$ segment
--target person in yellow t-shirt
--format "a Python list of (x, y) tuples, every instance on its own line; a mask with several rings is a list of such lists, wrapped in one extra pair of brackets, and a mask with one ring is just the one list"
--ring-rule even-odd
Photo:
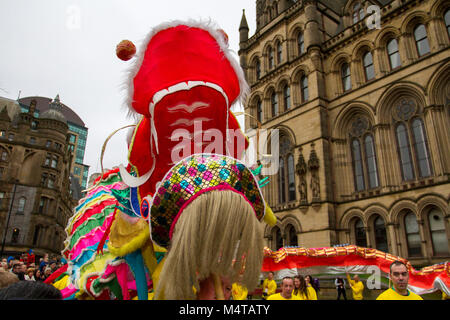
[(307, 284), (307, 282), (303, 276), (299, 275), (294, 277), (294, 289), (292, 294), (296, 296), (301, 300), (317, 300), (317, 295), (315, 290), (312, 286)]
[(274, 274), (273, 272), (269, 272), (268, 274), (268, 278), (264, 280), (262, 290), (263, 290), (262, 294), (262, 298), (265, 299), (269, 296), (275, 294), (277, 287), (275, 280), (273, 280)]
[(355, 275), (353, 279), (355, 280), (351, 280), (350, 276), (347, 272), (347, 279), (350, 286), (352, 290), (353, 299), (356, 300), (363, 300), (363, 296), (364, 284), (360, 280), (358, 275)]
[(289, 277), (285, 277), (282, 281), (281, 286), (281, 292), (276, 294), (273, 294), (267, 297), (267, 300), (300, 300), (297, 296), (293, 294), (294, 284), (294, 283), (293, 279)]
[(308, 288), (308, 292), (309, 292), (311, 298), (308, 300), (318, 300), (317, 297), (317, 293), (316, 289), (313, 285), (313, 280), (311, 276), (310, 275), (306, 275), (308, 276), (305, 276), (305, 281)]
[(376, 300), (423, 300), (423, 298), (407, 289), (408, 284), (409, 280), (409, 274), (407, 266), (403, 262), (399, 261), (394, 261), (390, 267), (390, 278), (392, 282), (392, 287), (386, 290), (379, 295)]
[(242, 280), (242, 275), (240, 275), (238, 281), (238, 282), (232, 284), (232, 296), (233, 300), (247, 300), (248, 290), (245, 286), (243, 286), (241, 282)]

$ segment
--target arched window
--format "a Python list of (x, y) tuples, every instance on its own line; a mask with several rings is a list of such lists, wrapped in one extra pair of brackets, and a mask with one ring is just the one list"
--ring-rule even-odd
[(355, 223), (354, 227), (355, 239), (355, 244), (358, 246), (363, 247), (367, 247), (367, 243), (366, 234), (363, 222), (362, 220), (358, 218), (358, 219)]
[(431, 171), (430, 160), (428, 151), (427, 146), (425, 133), (423, 123), (421, 119), (417, 118), (412, 121), (412, 130), (414, 143), (414, 147), (418, 164), (420, 177), (427, 177), (431, 175)]
[(358, 139), (354, 139), (352, 142), (353, 167), (354, 171), (354, 177), (355, 181), (356, 191), (361, 191), (365, 189), (365, 186), (362, 159), (360, 143)]
[(13, 243), (17, 243), (19, 242), (19, 238), (20, 230), (21, 229), (15, 228), (13, 230), (11, 241)]
[(297, 36), (297, 45), (298, 55), (302, 55), (305, 51), (304, 42), (304, 36), (302, 32), (300, 31)]
[(279, 185), (279, 202), (281, 203), (285, 203), (286, 201), (286, 191), (285, 174), (284, 159), (280, 157), (279, 162), (279, 175), (278, 179)]
[(398, 120), (396, 128), (396, 132), (397, 142), (403, 179), (404, 181), (412, 180), (416, 177), (424, 178), (432, 175), (431, 158), (429, 152), (424, 124), (421, 118), (417, 117), (417, 106), (415, 101), (410, 99), (402, 99), (395, 107), (394, 111), (395, 111), (394, 117)]
[(384, 252), (388, 252), (387, 236), (386, 231), (385, 223), (382, 217), (378, 216), (374, 221), (375, 238), (375, 242), (376, 248), (377, 249)]
[(19, 200), (18, 205), (17, 213), (23, 214), (24, 212), (26, 202), (26, 198), (25, 197), (21, 197)]
[(415, 27), (414, 32), (414, 36), (416, 44), (417, 52), (418, 50), (419, 57), (424, 55), (430, 52), (430, 49), (425, 26), (422, 24), (420, 24)]
[(277, 227), (276, 226), (275, 235), (275, 246), (276, 246), (275, 250), (277, 250), (283, 247), (283, 240), (280, 229)]
[(374, 141), (372, 136), (371, 135), (367, 135), (364, 140), (365, 148), (365, 155), (369, 184), (369, 188), (375, 188), (379, 186), (377, 168), (376, 158), (375, 154)]
[(289, 110), (291, 108), (290, 95), (290, 87), (287, 83), (283, 88), (283, 96), (284, 106), (285, 110)]
[(433, 208), (429, 213), (428, 218), (429, 222), (429, 226), (432, 242), (434, 255), (449, 255), (449, 250), (448, 239), (446, 233), (445, 226), (444, 217), (441, 211), (437, 208)]
[(402, 171), (403, 180), (407, 181), (415, 178), (414, 173), (410, 147), (406, 126), (401, 122), (396, 129), (397, 140), (400, 157), (400, 163)]
[(282, 61), (282, 46), (281, 42), (277, 42), (277, 62), (279, 65)]
[(388, 41), (387, 46), (387, 52), (389, 59), (391, 70), (392, 70), (401, 66), (401, 60), (398, 47), (398, 43), (396, 39), (392, 39)]
[(415, 256), (422, 256), (421, 247), (421, 240), (419, 230), (419, 228), (415, 214), (410, 211), (404, 216), (405, 231), (407, 242), (408, 256), (412, 257)]
[(447, 30), (448, 35), (450, 38), (450, 9), (446, 11), (444, 15), (444, 19)]
[(344, 63), (341, 67), (341, 76), (342, 84), (344, 92), (350, 90), (351, 88), (351, 78), (350, 69), (348, 63)]
[(268, 50), (268, 61), (269, 69), (273, 69), (274, 67), (274, 51), (272, 47), (269, 47)]
[(295, 184), (295, 171), (294, 158), (292, 154), (290, 154), (287, 159), (288, 187), (288, 201), (293, 201), (296, 199)]
[(8, 161), (8, 151), (7, 153), (6, 149), (0, 148), (1, 157), (0, 159), (3, 161)]
[(277, 116), (279, 111), (278, 106), (278, 96), (274, 91), (271, 95), (271, 99), (272, 115), (273, 117)]
[(292, 225), (288, 225), (286, 229), (287, 230), (288, 238), (287, 236), (288, 242), (288, 246), (298, 246), (298, 239), (297, 234), (295, 229)]
[(370, 189), (377, 188), (379, 185), (377, 163), (376, 159), (375, 144), (369, 121), (365, 116), (356, 116), (351, 125), (349, 134), (351, 139), (351, 149), (353, 168), (355, 187), (356, 191), (360, 191), (364, 190), (368, 187)]
[(366, 52), (363, 56), (363, 62), (364, 70), (366, 81), (368, 81), (374, 78), (375, 76), (375, 74), (373, 62), (373, 58), (371, 52)]
[(363, 19), (365, 15), (364, 9), (359, 2), (356, 2), (353, 6), (353, 10), (352, 15), (353, 19), (353, 23), (356, 23), (362, 20), (364, 20)]
[(308, 77), (306, 75), (302, 75), (301, 80), (300, 78), (301, 96), (302, 103), (308, 101), (309, 97), (308, 81)]
[(40, 232), (42, 228), (39, 224), (38, 226), (35, 226), (33, 238), (33, 240), (32, 244), (34, 245), (38, 245), (38, 243)]
[(258, 123), (262, 123), (263, 113), (262, 106), (262, 102), (260, 98), (259, 97), (256, 103), (256, 112), (257, 120), (260, 122)]

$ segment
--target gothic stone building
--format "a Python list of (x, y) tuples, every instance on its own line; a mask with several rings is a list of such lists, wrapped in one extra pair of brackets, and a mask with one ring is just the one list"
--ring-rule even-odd
[(246, 115), (245, 127), (247, 133), (259, 124), (263, 130), (279, 129), (279, 171), (262, 191), (278, 218), (277, 226), (263, 230), (268, 247), (275, 250), (283, 246), (317, 247), (350, 244), (377, 249), (407, 258), (416, 265), (445, 261), (449, 258), (450, 216), (450, 2), (441, 0), (376, 0), (372, 1), (320, 0), (256, 0), (257, 29), (251, 38), (244, 11), (240, 27), (240, 60), (251, 89), (245, 108)]
[(70, 168), (72, 162), (73, 154), (68, 147), (69, 143), (68, 126), (64, 117), (61, 112), (61, 105), (58, 97), (50, 103), (49, 110), (35, 117), (36, 100), (32, 100), (28, 112), (22, 112), (20, 105), (17, 101), (4, 98), (0, 98), (0, 233), (2, 244), (5, 238), (3, 255), (15, 255), (26, 252), (31, 248), (37, 256), (43, 256), (45, 252), (55, 256), (60, 256), (66, 234), (64, 230), (76, 202), (71, 195)]

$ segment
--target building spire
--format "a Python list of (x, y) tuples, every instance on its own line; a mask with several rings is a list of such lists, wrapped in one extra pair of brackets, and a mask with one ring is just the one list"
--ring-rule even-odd
[(243, 12), (239, 28), (240, 38), (240, 43), (244, 42), (248, 40), (249, 30), (249, 29), (245, 14), (245, 9), (243, 9)]
[(245, 14), (245, 9), (243, 9), (243, 12), (239, 28), (239, 32), (242, 29), (250, 30), (249, 29), (248, 25)]

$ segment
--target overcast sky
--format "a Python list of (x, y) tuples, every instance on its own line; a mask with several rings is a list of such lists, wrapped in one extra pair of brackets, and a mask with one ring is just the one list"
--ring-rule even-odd
[[(102, 144), (109, 134), (120, 127), (133, 123), (132, 119), (126, 117), (126, 112), (123, 106), (125, 93), (120, 88), (125, 79), (125, 72), (133, 60), (126, 62), (119, 60), (115, 53), (116, 46), (122, 39), (128, 39), (134, 42), (137, 48), (144, 37), (153, 27), (163, 22), (180, 19), (212, 19), (228, 34), (230, 46), (237, 54), (239, 47), (239, 33), (238, 29), (244, 8), (250, 30), (250, 37), (255, 31), (256, 0), (232, 0), (228, 1), (210, 0), (126, 0), (0, 0), (0, 96), (16, 99), (21, 90), (20, 97), (39, 96), (53, 98), (59, 93), (62, 102), (74, 110), (85, 123), (89, 130), (84, 163), (90, 166), (89, 174), (100, 171), (100, 156)], [(127, 162), (126, 129), (113, 136), (108, 144), (103, 164), (106, 169)]]

